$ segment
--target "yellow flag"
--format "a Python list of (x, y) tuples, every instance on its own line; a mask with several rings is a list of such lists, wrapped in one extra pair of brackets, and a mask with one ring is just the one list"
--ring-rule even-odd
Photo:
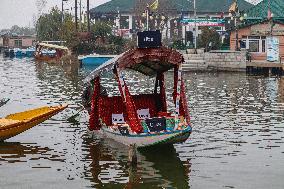
[(237, 2), (238, 1), (234, 1), (230, 7), (229, 10), (229, 12), (237, 12), (238, 7)]
[(158, 0), (156, 0), (150, 5), (150, 9), (155, 10), (157, 9), (159, 4)]

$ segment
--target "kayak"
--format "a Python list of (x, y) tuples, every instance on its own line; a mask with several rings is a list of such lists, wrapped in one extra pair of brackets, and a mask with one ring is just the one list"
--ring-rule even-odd
[(26, 111), (13, 114), (9, 115), (4, 118), (0, 118), (0, 141), (2, 141), (8, 139), (17, 135), (33, 127), (46, 120), (50, 118), (54, 115), (65, 109), (68, 105), (61, 105), (57, 106), (50, 106), (42, 107)]
[(0, 99), (0, 107), (6, 104), (10, 99), (6, 98), (2, 98), (4, 99)]

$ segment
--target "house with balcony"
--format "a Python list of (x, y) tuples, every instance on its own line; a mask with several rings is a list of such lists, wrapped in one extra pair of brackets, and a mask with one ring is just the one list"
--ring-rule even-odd
[[(90, 10), (91, 19), (95, 22), (100, 21), (106, 21), (112, 25), (115, 34), (125, 37), (131, 37), (138, 31), (145, 30), (147, 23), (145, 12), (147, 6), (154, 2), (154, 0), (143, 1), (139, 0), (112, 0)], [(163, 39), (173, 39), (175, 38), (182, 39), (184, 43), (193, 42), (194, 25), (180, 21), (186, 18), (188, 19), (195, 18), (194, 1), (182, 0), (159, 0), (159, 4), (156, 10), (150, 10), (149, 19), (149, 28), (153, 30), (159, 29), (162, 33)], [(198, 0), (196, 3), (196, 18), (201, 19), (223, 19), (230, 18), (229, 9), (234, 0)], [(244, 0), (239, 0), (239, 10), (244, 10), (253, 7), (253, 5)], [(227, 24), (221, 24), (223, 25), (213, 26), (221, 35), (225, 35)], [(201, 34), (201, 30), (203, 26), (197, 26), (197, 35)]]

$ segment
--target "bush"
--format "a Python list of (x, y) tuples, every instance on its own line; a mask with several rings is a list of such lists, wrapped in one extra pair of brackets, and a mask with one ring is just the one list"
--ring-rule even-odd
[[(199, 36), (197, 40), (198, 40), (198, 48), (205, 48), (205, 51), (214, 50), (220, 49), (221, 45), (221, 42), (219, 33), (214, 29), (208, 28), (210, 27), (204, 27), (203, 29), (202, 27), (202, 32), (200, 36)], [(210, 48), (210, 44), (211, 42), (211, 46)]]

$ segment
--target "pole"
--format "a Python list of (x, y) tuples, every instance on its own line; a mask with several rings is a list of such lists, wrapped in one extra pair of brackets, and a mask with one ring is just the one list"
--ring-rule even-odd
[(78, 11), (77, 8), (78, 10), (77, 4), (77, 0), (75, 0), (75, 23), (76, 33), (78, 30), (78, 20), (77, 11)]
[(236, 39), (235, 50), (238, 51), (238, 32), (237, 19), (237, 15), (235, 15), (235, 37)]
[(64, 7), (63, 2), (65, 0), (62, 0), (62, 4), (61, 8), (62, 12), (61, 11), (62, 16), (61, 14), (62, 18), (62, 22), (63, 24), (64, 16), (64, 12), (63, 14), (64, 9), (63, 5)]
[(146, 24), (146, 30), (149, 31), (149, 6), (147, 6), (146, 13), (146, 21), (147, 19)]
[(87, 22), (88, 32), (90, 32), (90, 18), (89, 5), (89, 0), (87, 0)]
[(197, 16), (196, 9), (196, 0), (194, 0), (194, 31), (195, 29), (194, 34), (194, 42), (195, 46), (194, 44), (195, 49), (197, 49), (197, 27), (196, 20)]
[(235, 35), (236, 41), (235, 49), (236, 48), (235, 50), (238, 51), (239, 50), (238, 43), (239, 39), (238, 38), (238, 20), (240, 15), (239, 14), (238, 4), (238, 0), (235, 0), (236, 4), (236, 9), (234, 13), (235, 21), (235, 33), (236, 37)]
[(81, 2), (82, 4), (81, 0), (80, 0), (79, 5), (80, 3), (79, 13), (80, 11), (79, 20), (80, 24), (79, 25), (79, 30), (82, 31), (82, 6)]

